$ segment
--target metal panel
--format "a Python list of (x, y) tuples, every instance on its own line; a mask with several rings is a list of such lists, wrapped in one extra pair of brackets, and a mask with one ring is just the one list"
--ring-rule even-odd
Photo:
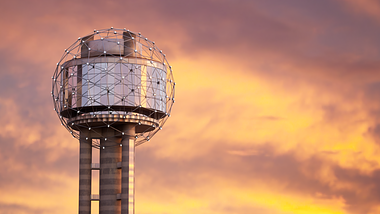
[(82, 67), (83, 67), (82, 65), (78, 65), (77, 79), (76, 96), (76, 107), (78, 107), (82, 106)]
[(136, 48), (136, 43), (135, 41), (136, 35), (130, 32), (123, 32), (124, 46), (125, 46), (124, 51), (124, 56), (135, 57), (136, 55), (134, 51)]
[(87, 57), (88, 57), (89, 53), (88, 47), (89, 49), (88, 42), (94, 40), (94, 35), (90, 35), (88, 36), (87, 36), (81, 39), (86, 42), (82, 44), (81, 49), (81, 56), (82, 58)]
[(92, 57), (96, 57), (104, 55), (113, 55), (120, 56), (123, 52), (124, 54), (124, 41), (120, 39), (112, 39), (108, 38), (110, 39), (97, 40), (89, 41), (85, 42), (85, 43), (82, 47), (81, 57), (83, 58)]
[(110, 106), (114, 105), (131, 106), (140, 106), (150, 109), (158, 110), (164, 112), (166, 111), (166, 71), (156, 67), (151, 63), (153, 66), (140, 65), (123, 63), (96, 63), (92, 64), (85, 64), (71, 67), (63, 70), (64, 73), (62, 82), (64, 90), (62, 91), (64, 99), (62, 104), (67, 108), (72, 107), (72, 108), (88, 106)]
[(88, 75), (89, 65), (85, 64), (82, 67), (82, 79), (81, 100), (81, 106), (87, 106), (88, 104), (88, 80), (89, 82)]

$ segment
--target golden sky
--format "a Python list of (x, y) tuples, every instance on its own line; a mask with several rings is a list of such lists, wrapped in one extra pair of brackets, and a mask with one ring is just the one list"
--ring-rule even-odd
[(77, 213), (78, 197), (78, 142), (61, 125), (53, 109), (53, 103), (50, 96), (51, 80), (56, 64), (65, 49), (80, 37), (90, 33), (95, 29), (114, 28), (126, 28), (142, 34), (155, 42), (164, 52), (173, 68), (176, 84), (176, 100), (171, 116), (163, 128), (151, 141), (136, 148), (136, 209), (139, 214), (368, 214), (380, 214), (380, 2), (372, 0), (321, 0), (315, 1), (293, 0), (206, 0), (78, 1), (25, 1), (13, 0), (0, 3), (1, 38), (0, 43), (0, 122), (0, 214), (58, 214)]

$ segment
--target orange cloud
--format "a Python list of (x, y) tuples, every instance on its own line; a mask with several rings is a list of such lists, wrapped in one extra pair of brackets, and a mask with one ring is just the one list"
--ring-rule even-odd
[[(0, 176), (0, 213), (73, 213), (77, 212), (78, 164), (78, 143), (60, 125), (52, 109), (50, 79), (57, 61), (63, 52), (77, 37), (90, 33), (94, 28), (125, 27), (138, 31), (155, 40), (158, 46), (164, 50), (174, 70), (174, 77), (177, 83), (176, 100), (172, 114), (164, 128), (150, 142), (137, 147), (136, 179), (137, 209), (138, 213), (241, 213), (286, 214), (315, 213), (370, 214), (379, 212), (379, 124), (379, 75), (378, 26), (364, 18), (368, 15), (376, 17), (377, 3), (366, 1), (358, 3), (353, 1), (309, 2), (291, 0), (286, 5), (278, 1), (242, 1), (238, 4), (226, 1), (193, 1), (189, 2), (165, 0), (161, 2), (84, 1), (80, 2), (44, 2), (43, 7), (33, 3), (7, 2), (1, 9), (1, 25), (7, 30), (0, 42), (2, 68), (0, 72), (0, 121), (3, 126), (0, 132), (0, 165), (5, 173)], [(345, 4), (355, 5), (356, 10), (363, 11), (353, 16)], [(325, 9), (322, 17), (320, 7)]]

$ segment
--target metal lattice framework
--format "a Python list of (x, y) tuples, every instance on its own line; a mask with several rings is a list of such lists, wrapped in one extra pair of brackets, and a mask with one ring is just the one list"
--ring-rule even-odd
[[(162, 128), (170, 114), (174, 102), (175, 86), (171, 67), (162, 51), (153, 42), (140, 34), (124, 29), (111, 29), (96, 30), (91, 34), (81, 37), (66, 50), (57, 65), (52, 80), (52, 96), (54, 103), (54, 109), (59, 117), (63, 126), (75, 137), (79, 139), (79, 133), (84, 129), (87, 133), (91, 132), (106, 140), (106, 137), (96, 130), (107, 128), (112, 129), (120, 135), (124, 135), (120, 126), (127, 123), (134, 124), (136, 132), (136, 145), (139, 145), (151, 139), (154, 134)], [(93, 144), (94, 147), (99, 147), (99, 144)]]

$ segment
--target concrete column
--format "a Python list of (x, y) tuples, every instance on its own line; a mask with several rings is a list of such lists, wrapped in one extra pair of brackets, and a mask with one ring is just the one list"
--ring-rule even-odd
[(111, 137), (106, 140), (103, 137), (100, 141), (100, 193), (99, 210), (99, 214), (121, 214), (121, 201), (117, 199), (117, 194), (121, 194), (121, 170), (117, 168), (117, 162), (121, 162), (121, 146), (120, 148), (121, 138), (119, 137)]
[(91, 139), (86, 140), (87, 135), (86, 133), (82, 134), (81, 132), (80, 139), (80, 144), (79, 167), (79, 214), (91, 214), (91, 172), (92, 154), (92, 150)]
[(135, 214), (135, 184), (134, 180), (135, 150), (135, 128), (133, 124), (126, 124), (123, 130), (125, 134), (122, 138), (122, 180), (121, 187), (122, 185), (121, 200), (121, 209), (123, 214)]

